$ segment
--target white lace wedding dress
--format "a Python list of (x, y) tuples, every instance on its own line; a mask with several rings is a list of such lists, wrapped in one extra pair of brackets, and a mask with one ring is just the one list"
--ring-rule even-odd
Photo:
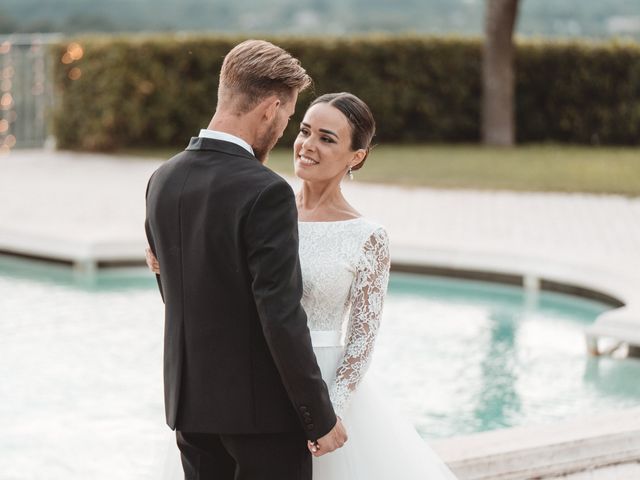
[(387, 232), (380, 226), (361, 217), (353, 220), (333, 222), (299, 222), (300, 256), (303, 281), (303, 305), (307, 314), (314, 350), (336, 412), (342, 419), (350, 438), (341, 449), (313, 460), (313, 480), (388, 480), (398, 478), (405, 480), (455, 480), (455, 476), (418, 435), (413, 426), (390, 405), (387, 398), (365, 374), (370, 363), (375, 341), (380, 325), (389, 272), (389, 253)]
[[(300, 258), (303, 281), (303, 305), (307, 315), (314, 350), (336, 412), (342, 419), (350, 438), (341, 449), (313, 460), (313, 480), (387, 480), (399, 478), (403, 480), (456, 480), (454, 475), (419, 436), (411, 424), (397, 413), (386, 397), (365, 374), (369, 365), (376, 337), (379, 329), (389, 273), (388, 238), (385, 229), (361, 217), (352, 220), (331, 222), (299, 222)], [(166, 480), (178, 480), (184, 478), (174, 440), (173, 453), (165, 466), (162, 478)]]

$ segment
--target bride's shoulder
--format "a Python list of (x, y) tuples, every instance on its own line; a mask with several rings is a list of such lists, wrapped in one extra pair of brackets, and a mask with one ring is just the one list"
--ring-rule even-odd
[(359, 220), (356, 224), (362, 235), (364, 241), (374, 240), (381, 241), (384, 243), (388, 242), (388, 235), (386, 227), (382, 224), (378, 222), (363, 216), (357, 218)]
[(354, 220), (358, 220), (362, 228), (367, 228), (373, 230), (386, 230), (385, 226), (379, 222), (365, 216), (360, 216), (355, 218), (354, 219)]
[(361, 227), (358, 251), (359, 258), (358, 263), (360, 268), (367, 272), (375, 271), (381, 272), (388, 268), (389, 260), (389, 239), (386, 228), (378, 222), (363, 218), (361, 222)]

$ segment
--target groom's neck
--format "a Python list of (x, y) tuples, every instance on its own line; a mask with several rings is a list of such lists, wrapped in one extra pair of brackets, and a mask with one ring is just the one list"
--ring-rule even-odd
[(210, 130), (214, 130), (230, 134), (240, 138), (245, 141), (250, 145), (253, 145), (256, 139), (256, 134), (253, 120), (250, 115), (238, 115), (225, 112), (216, 111), (207, 128)]

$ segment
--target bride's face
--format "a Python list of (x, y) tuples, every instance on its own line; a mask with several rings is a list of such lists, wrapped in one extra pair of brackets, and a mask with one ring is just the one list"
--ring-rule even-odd
[(344, 177), (349, 167), (359, 163), (364, 151), (360, 150), (355, 151), (351, 150), (351, 127), (347, 119), (341, 111), (327, 103), (319, 103), (309, 108), (305, 114), (300, 126), (300, 130), (294, 144), (294, 166), (296, 176), (310, 182), (317, 181), (324, 182), (334, 179)]

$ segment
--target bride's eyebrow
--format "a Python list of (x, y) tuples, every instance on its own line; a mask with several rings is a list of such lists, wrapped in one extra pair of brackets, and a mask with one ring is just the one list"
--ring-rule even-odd
[(334, 132), (330, 130), (326, 129), (319, 129), (320, 132), (332, 135), (339, 139), (339, 136)]
[[(339, 138), (338, 134), (331, 130), (320, 128), (322, 129), (318, 129), (320, 132), (335, 136), (338, 140)], [(307, 128), (311, 128), (311, 125), (308, 124), (304, 122), (301, 122), (301, 126), (303, 126)]]

